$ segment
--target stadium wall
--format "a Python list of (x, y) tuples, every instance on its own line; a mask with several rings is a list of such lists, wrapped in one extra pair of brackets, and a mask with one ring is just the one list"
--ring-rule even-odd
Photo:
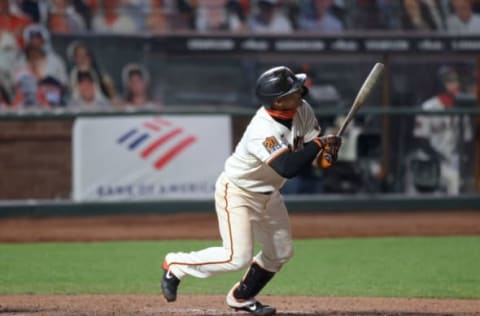
[[(71, 141), (72, 127), (76, 116), (72, 114), (44, 114), (38, 115), (4, 115), (0, 121), (0, 192), (0, 216), (48, 216), (71, 215), (90, 215), (140, 213), (151, 213), (156, 214), (199, 211), (212, 211), (214, 201), (176, 200), (117, 203), (75, 203), (70, 200), (72, 187), (72, 164)], [(294, 211), (399, 210), (480, 210), (480, 195), (476, 194), (453, 196), (424, 195), (420, 196), (410, 196), (400, 193), (388, 194), (384, 193), (353, 195), (355, 194), (285, 196), (288, 207)], [(250, 113), (232, 112), (232, 137), (236, 143), (247, 123)], [(397, 111), (391, 115), (401, 114), (405, 111)], [(116, 115), (133, 115), (128, 113), (117, 113)], [(103, 115), (101, 113), (89, 115)]]
[(13, 199), (69, 199), (71, 189), (71, 132), (73, 120), (20, 120), (0, 121), (0, 175), (0, 200)]

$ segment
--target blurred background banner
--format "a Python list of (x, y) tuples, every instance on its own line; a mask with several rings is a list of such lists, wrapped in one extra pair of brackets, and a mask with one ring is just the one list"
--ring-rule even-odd
[(166, 37), (156, 37), (151, 39), (153, 50), (164, 50), (170, 53), (177, 53), (181, 54), (200, 52), (217, 53), (230, 53), (269, 52), (280, 53), (284, 52), (303, 53), (317, 53), (321, 52), (342, 53), (386, 53), (401, 52), (418, 53), (475, 52), (480, 49), (480, 39), (476, 36), (453, 37), (444, 35), (429, 34), (421, 36), (402, 35), (392, 36), (388, 33), (374, 34), (363, 33), (355, 35), (336, 35), (326, 34), (321, 37), (303, 34), (294, 37), (290, 36), (275, 36), (261, 35), (256, 37), (236, 35), (217, 35), (213, 36), (197, 35), (173, 35)]
[(231, 127), (230, 117), (226, 115), (213, 115), (159, 116), (150, 115), (131, 117), (109, 117), (79, 118), (75, 121), (73, 129), (73, 197), (75, 201), (96, 201), (143, 200), (177, 198), (211, 199), (216, 179), (223, 167), (223, 163), (231, 151)]

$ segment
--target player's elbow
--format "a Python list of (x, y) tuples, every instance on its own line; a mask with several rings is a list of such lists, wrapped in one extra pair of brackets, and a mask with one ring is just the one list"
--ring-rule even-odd
[(290, 179), (296, 176), (298, 172), (297, 168), (289, 162), (289, 158), (287, 154), (285, 154), (271, 161), (270, 166), (272, 168), (281, 176), (285, 178)]
[(292, 168), (290, 168), (285, 164), (274, 163), (270, 165), (275, 171), (278, 174), (284, 178), (290, 179), (294, 177), (295, 177), (298, 172)]
[(305, 144), (304, 148), (295, 152), (285, 152), (274, 159), (269, 163), (272, 168), (280, 175), (285, 178), (289, 179), (294, 177), (300, 173), (304, 168), (308, 166), (318, 153), (319, 149), (318, 145), (313, 142)]

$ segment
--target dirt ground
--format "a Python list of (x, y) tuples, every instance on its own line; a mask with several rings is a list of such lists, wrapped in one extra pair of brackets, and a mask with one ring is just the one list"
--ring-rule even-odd
[[(37, 218), (0, 218), (0, 243), (10, 243), (52, 241), (150, 240), (160, 240), (185, 238), (194, 239), (219, 239), (216, 220), (213, 214), (180, 214), (160, 216), (116, 216)], [(380, 212), (291, 214), (291, 220), (294, 239), (309, 238), (366, 237), (379, 236), (425, 236), (480, 235), (480, 212), (475, 211), (439, 212)], [(177, 302), (167, 304), (160, 295), (8, 295), (0, 296), (0, 315), (24, 315), (47, 316), (93, 315), (97, 316), (110, 315), (147, 315), (170, 316), (193, 315), (244, 315), (244, 313), (230, 311), (224, 303), (224, 296), (189, 296), (180, 294)], [(480, 300), (445, 300), (423, 299), (373, 298), (296, 297), (264, 296), (259, 298), (267, 303), (275, 306), (278, 311), (277, 315), (359, 315), (363, 316), (372, 315), (409, 315), (480, 315)]]

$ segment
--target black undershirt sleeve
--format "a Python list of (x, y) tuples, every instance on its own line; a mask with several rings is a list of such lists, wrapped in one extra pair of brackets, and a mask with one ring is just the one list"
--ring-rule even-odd
[(285, 178), (291, 178), (295, 176), (305, 167), (312, 162), (320, 150), (319, 146), (314, 142), (309, 142), (304, 145), (304, 148), (298, 151), (294, 152), (289, 151), (284, 153), (272, 160), (269, 164), (278, 174)]

